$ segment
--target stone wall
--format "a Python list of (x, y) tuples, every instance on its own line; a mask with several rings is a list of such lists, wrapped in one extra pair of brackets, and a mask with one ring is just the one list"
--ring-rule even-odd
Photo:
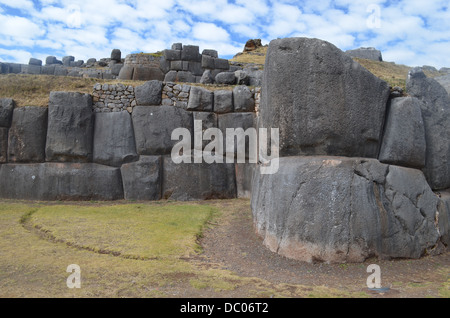
[(271, 40), (267, 53), (258, 123), (259, 127), (280, 129), (278, 172), (273, 174), (262, 174), (265, 163), (257, 166), (253, 180), (251, 204), (256, 231), (269, 249), (287, 257), (309, 262), (325, 262), (329, 263), (360, 262), (370, 257), (388, 258), (413, 258), (442, 253), (448, 247), (449, 221), (448, 193), (450, 189), (450, 99), (445, 89), (436, 80), (426, 77), (421, 68), (411, 69), (407, 79), (407, 98), (390, 95), (387, 83), (374, 76), (346, 54), (330, 43), (316, 39), (300, 38)]
[[(97, 83), (94, 87), (92, 95), (93, 97), (93, 107), (95, 112), (110, 112), (127, 111), (131, 114), (135, 106), (142, 104), (148, 104), (150, 101), (142, 101), (136, 100), (135, 91), (135, 86), (120, 84), (101, 84)], [(251, 104), (249, 111), (258, 111), (260, 100), (260, 87), (250, 88), (242, 85), (240, 86), (219, 88), (214, 91), (203, 88), (202, 90), (206, 91), (213, 97), (211, 105), (211, 110), (216, 113), (223, 113), (237, 111), (241, 111), (241, 104)], [(169, 106), (174, 106), (186, 109), (194, 107), (198, 107), (193, 105), (195, 96), (191, 97), (191, 87), (197, 87), (193, 89), (198, 91), (199, 87), (186, 84), (162, 82), (161, 101), (157, 101), (158, 104)], [(141, 84), (137, 90), (145, 90), (145, 86)], [(188, 105), (191, 99), (191, 106)]]
[[(52, 200), (157, 200), (161, 199), (196, 200), (224, 198), (249, 197), (252, 164), (218, 164), (196, 163), (176, 164), (172, 161), (171, 152), (178, 140), (172, 140), (172, 132), (177, 128), (186, 128), (193, 136), (196, 120), (201, 120), (201, 132), (213, 127), (220, 129), (225, 137), (227, 128), (246, 128), (255, 127), (255, 89), (251, 90), (246, 86), (236, 86), (234, 90), (211, 91), (202, 87), (159, 82), (154, 80), (135, 87), (118, 84), (95, 84), (92, 95), (68, 92), (51, 92), (48, 107), (16, 107), (12, 99), (1, 99), (0, 108), (0, 198), (13, 199)], [(214, 99), (215, 95), (220, 96), (222, 92), (227, 93), (227, 108), (223, 107), (224, 98)], [(191, 148), (201, 150), (209, 143), (203, 140)], [(177, 95), (169, 99), (170, 91)], [(208, 103), (205, 102), (205, 96), (209, 96)], [(242, 109), (242, 103), (248, 106)]]

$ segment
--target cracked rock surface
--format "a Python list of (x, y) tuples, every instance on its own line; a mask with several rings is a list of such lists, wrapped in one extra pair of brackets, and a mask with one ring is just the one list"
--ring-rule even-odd
[(309, 262), (360, 262), (373, 256), (385, 259), (394, 258), (418, 258), (426, 254), (433, 253), (442, 248), (441, 238), (448, 238), (447, 228), (439, 224), (439, 211), (443, 206), (442, 200), (430, 188), (423, 173), (419, 170), (380, 163), (377, 159), (337, 157), (304, 157), (296, 156), (280, 158), (278, 173), (270, 175), (260, 174), (257, 167), (253, 181), (252, 208), (255, 228), (269, 249), (287, 257)]

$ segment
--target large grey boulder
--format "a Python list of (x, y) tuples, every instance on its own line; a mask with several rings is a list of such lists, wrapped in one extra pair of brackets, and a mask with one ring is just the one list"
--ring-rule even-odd
[(184, 128), (188, 129), (193, 137), (193, 123), (192, 114), (180, 108), (171, 106), (135, 106), (132, 115), (137, 151), (139, 155), (157, 155), (170, 154), (174, 145), (180, 141), (176, 140), (171, 140), (171, 136), (174, 129), (179, 128)]
[(360, 48), (346, 51), (345, 53), (350, 56), (350, 57), (355, 58), (367, 59), (377, 61), (382, 61), (382, 52), (372, 47), (362, 47)]
[(29, 61), (28, 65), (29, 63), (29, 65), (42, 66), (42, 60), (34, 58), (30, 58)]
[(387, 101), (390, 93), (388, 84), (372, 74), (332, 44), (318, 39), (300, 38), (286, 38), (271, 41), (267, 52), (260, 104), (261, 128), (280, 128), (280, 156), (301, 155), (332, 155), (377, 158), (381, 133), (384, 122)]
[(92, 161), (93, 149), (93, 140), (94, 118), (92, 107), (92, 95), (72, 92), (50, 92), (48, 112), (48, 126), (46, 144), (46, 161), (73, 162), (88, 162)]
[(133, 75), (132, 80), (143, 81), (155, 80), (162, 81), (164, 78), (164, 74), (159, 67), (153, 67), (141, 65), (139, 65), (134, 67)]
[(236, 178), (237, 198), (245, 198), (250, 199), (251, 197), (252, 189), (253, 175), (257, 164), (245, 162), (247, 163), (235, 163)]
[[(201, 121), (202, 123), (201, 131), (202, 133), (202, 139), (206, 130), (212, 128), (217, 128), (218, 126), (218, 119), (217, 114), (216, 114), (212, 112), (192, 112), (194, 123), (195, 126), (195, 121)], [(210, 140), (203, 140), (201, 144), (194, 144), (192, 148), (202, 151), (205, 147), (207, 145), (212, 141)]]
[(418, 258), (433, 251), (439, 244), (439, 226), (436, 222), (439, 199), (431, 190), (420, 170), (382, 164), (373, 159), (334, 157), (292, 157), (279, 158), (279, 171), (274, 174), (261, 174), (258, 166), (254, 177), (251, 203), (255, 227), (269, 249), (287, 257), (309, 262), (325, 262), (329, 263), (360, 262), (370, 257), (389, 258)]
[(132, 65), (124, 64), (122, 68), (120, 70), (118, 77), (118, 79), (123, 80), (132, 80), (133, 78), (134, 68)]
[(213, 111), (214, 94), (213, 92), (201, 87), (196, 86), (192, 86), (190, 91), (188, 104), (187, 108), (188, 110), (205, 111)]
[(446, 74), (446, 75), (433, 78), (440, 84), (444, 87), (448, 94), (450, 94), (450, 74)]
[(74, 62), (75, 61), (75, 57), (73, 56), (64, 56), (62, 60), (62, 64), (67, 67), (71, 66), (70, 65), (70, 62)]
[(161, 199), (162, 169), (162, 161), (161, 156), (140, 156), (139, 161), (129, 163), (122, 165), (121, 169), (124, 191), (124, 198), (127, 200), (157, 200)]
[(406, 85), (407, 91), (409, 95), (417, 98), (422, 101), (421, 107), (425, 130), (426, 146), (427, 146), (425, 167), (423, 171), (432, 189), (436, 190), (450, 188), (450, 97), (443, 87), (435, 80), (426, 76), (420, 68), (414, 68), (409, 72)]
[(203, 84), (213, 84), (214, 82), (214, 77), (212, 75), (210, 70), (208, 69), (204, 71), (200, 80), (200, 83)]
[(120, 49), (114, 49), (111, 51), (111, 55), (110, 57), (112, 61), (121, 62), (121, 53)]
[(233, 111), (233, 91), (231, 90), (217, 90), (215, 91), (214, 92), (214, 112), (221, 114), (222, 113), (228, 113)]
[(135, 87), (135, 96), (137, 105), (143, 106), (144, 105), (160, 105), (162, 101), (162, 94), (163, 82), (156, 80), (148, 81), (142, 85)]
[(13, 111), (15, 107), (15, 103), (13, 99), (9, 98), (1, 98), (0, 101), (0, 127), (10, 128), (12, 119), (13, 113)]
[(172, 160), (171, 156), (164, 156), (163, 169), (163, 199), (183, 201), (197, 200), (220, 199), (230, 199), (236, 197), (235, 175), (234, 170), (234, 164), (218, 163), (209, 164), (204, 162), (200, 163), (185, 163), (175, 164)]
[(186, 61), (202, 62), (201, 61), (201, 56), (199, 53), (199, 48), (198, 46), (190, 45), (183, 45), (181, 52), (181, 60)]
[(112, 166), (120, 166), (124, 163), (132, 162), (138, 159), (138, 155), (137, 155), (132, 122), (130, 114), (126, 111), (121, 112), (99, 113), (95, 113), (95, 124), (93, 144), (93, 161), (96, 163)]
[(114, 200), (123, 199), (123, 190), (120, 172), (119, 168), (110, 167), (89, 163), (43, 163), (39, 164), (5, 164), (0, 166), (0, 198), (35, 200)]
[(41, 72), (42, 74), (47, 75), (54, 75), (55, 73), (56, 64), (47, 65), (47, 64), (43, 66), (42, 65)]
[(3, 163), (5, 163), (7, 160), (7, 155), (8, 135), (8, 128), (0, 127), (0, 164)]
[(218, 73), (215, 77), (215, 81), (217, 84), (234, 85), (236, 81), (236, 78), (234, 72), (230, 72), (226, 71), (228, 72), (222, 72)]
[(421, 107), (421, 102), (416, 98), (410, 97), (392, 98), (387, 118), (384, 135), (379, 156), (379, 160), (384, 163), (410, 167), (423, 168), (425, 165), (426, 147), (424, 123), (422, 118)]
[(253, 94), (248, 86), (242, 85), (240, 85), (233, 88), (233, 97), (234, 111), (237, 112), (253, 112), (255, 109), (255, 101), (253, 97)]
[(47, 132), (48, 109), (43, 107), (31, 106), (26, 107), (21, 107), (14, 110), (13, 118), (11, 127), (9, 131), (8, 154), (8, 162), (13, 163), (17, 163), (21, 162), (28, 163), (45, 162), (45, 148)]

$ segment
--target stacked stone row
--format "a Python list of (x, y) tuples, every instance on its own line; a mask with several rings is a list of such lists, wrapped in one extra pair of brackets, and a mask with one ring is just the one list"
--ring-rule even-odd
[(133, 107), (136, 106), (136, 103), (134, 91), (134, 87), (130, 85), (118, 84), (101, 84), (97, 83), (94, 87), (93, 95), (93, 108), (95, 112), (112, 112), (127, 111), (132, 114)]
[[(198, 99), (196, 107), (192, 101), (190, 109), (162, 105), (163, 82), (150, 81), (133, 89), (137, 105), (131, 115), (128, 111), (96, 112), (93, 107), (93, 96), (88, 94), (65, 92), (51, 92), (48, 107), (15, 107), (12, 99), (1, 99), (0, 110), (0, 197), (12, 199), (55, 200), (158, 200), (162, 198), (178, 200), (199, 200), (217, 198), (249, 197), (250, 183), (253, 165), (245, 163), (197, 163), (175, 164), (170, 153), (178, 140), (172, 140), (172, 132), (177, 128), (185, 128), (194, 136), (194, 120), (202, 120), (202, 130), (213, 127), (219, 128), (225, 137), (227, 128), (254, 128), (254, 106), (241, 112), (215, 113)], [(129, 87), (119, 84), (102, 87), (102, 91), (128, 92)], [(205, 90), (194, 93), (191, 87), (191, 96), (200, 96)], [(200, 148), (207, 144), (202, 141)]]

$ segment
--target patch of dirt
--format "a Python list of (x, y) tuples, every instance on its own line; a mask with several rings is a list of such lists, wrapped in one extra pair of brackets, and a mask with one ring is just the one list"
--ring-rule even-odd
[[(206, 230), (200, 242), (204, 250), (198, 260), (235, 272), (240, 276), (261, 278), (275, 284), (285, 283), (290, 284), (299, 284), (309, 286), (327, 286), (345, 291), (366, 293), (371, 297), (438, 297), (440, 290), (449, 277), (450, 269), (450, 252), (435, 256), (429, 256), (416, 260), (405, 259), (399, 260), (390, 260), (368, 259), (364, 263), (352, 264), (329, 264), (319, 263), (313, 264), (289, 259), (272, 252), (263, 246), (262, 240), (257, 236), (254, 230), (249, 202), (241, 199), (238, 204), (231, 203), (231, 208), (227, 208), (230, 203), (217, 203), (224, 211), (223, 215), (216, 221), (217, 225)], [(369, 275), (366, 268), (371, 264), (376, 264), (380, 266), (382, 287), (389, 287), (388, 291), (381, 292), (369, 290), (366, 283)]]

